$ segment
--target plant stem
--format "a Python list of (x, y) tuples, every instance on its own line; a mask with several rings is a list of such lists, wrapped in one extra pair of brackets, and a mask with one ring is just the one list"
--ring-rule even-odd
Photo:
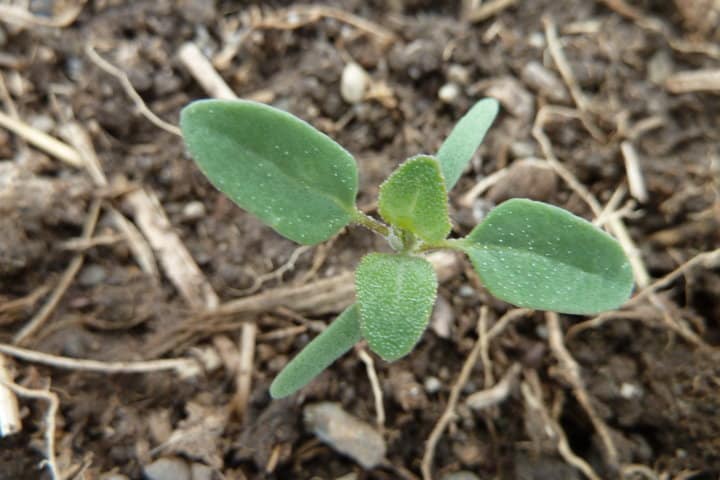
[(375, 218), (371, 217), (356, 209), (353, 213), (352, 219), (353, 223), (363, 226), (376, 233), (384, 237), (388, 237), (391, 233), (389, 227)]
[(464, 243), (464, 239), (445, 239), (435, 243), (424, 243), (417, 248), (417, 252), (426, 252), (431, 250), (442, 249), (449, 249), (458, 251), (462, 251), (461, 245)]

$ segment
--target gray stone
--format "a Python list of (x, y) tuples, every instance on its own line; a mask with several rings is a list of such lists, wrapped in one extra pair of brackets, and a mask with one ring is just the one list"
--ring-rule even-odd
[(165, 458), (161, 458), (148, 465), (143, 468), (143, 474), (147, 480), (192, 480), (190, 468), (188, 466), (186, 462), (179, 458), (173, 457), (167, 457)]
[(321, 402), (308, 405), (304, 408), (304, 421), (307, 429), (312, 432), (322, 441), (337, 451), (350, 457), (366, 469), (370, 469), (376, 466), (384, 459), (386, 451), (386, 444), (381, 434), (368, 424), (345, 412), (338, 403), (326, 402)]

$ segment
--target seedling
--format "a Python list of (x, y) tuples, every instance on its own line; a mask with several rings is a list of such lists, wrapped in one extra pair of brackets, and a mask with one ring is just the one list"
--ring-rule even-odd
[(355, 275), (357, 300), (283, 369), (271, 385), (270, 392), (274, 399), (290, 395), (305, 385), (364, 337), (372, 351), (389, 362), (407, 355), (419, 341), (429, 321), (437, 290), (436, 273), (423, 255), (430, 250), (448, 248), (466, 253), (485, 287), (496, 297), (518, 306), (574, 314), (590, 314), (616, 308), (627, 299), (632, 288), (632, 272), (624, 252), (615, 240), (588, 222), (558, 207), (525, 199), (511, 199), (499, 205), (464, 238), (450, 239), (447, 192), (455, 185), (498, 112), (498, 104), (493, 98), (479, 101), (458, 123), (435, 156), (419, 155), (402, 163), (380, 187), (378, 210), (382, 221), (361, 213), (355, 204), (358, 187), (358, 173), (355, 158), (336, 142), (297, 117), (266, 105), (247, 101), (201, 100), (188, 105), (181, 113), (181, 127), (187, 147), (202, 171), (218, 189), (284, 237), (307, 246), (325, 241), (349, 224), (363, 225), (387, 239), (395, 254), (370, 253), (361, 260)]

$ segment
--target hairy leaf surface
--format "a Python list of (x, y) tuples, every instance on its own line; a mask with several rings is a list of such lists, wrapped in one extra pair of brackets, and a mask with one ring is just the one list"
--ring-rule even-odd
[(435, 158), (428, 156), (416, 156), (403, 163), (380, 187), (378, 210), (384, 220), (391, 224), (413, 233), (427, 242), (437, 242), (444, 239), (452, 229), (448, 215), (448, 198), (439, 164)]
[(512, 199), (498, 206), (461, 243), (483, 283), (494, 296), (518, 306), (575, 314), (590, 314), (617, 308), (629, 298), (633, 284), (632, 271), (627, 258), (617, 241), (588, 222), (564, 210), (544, 203), (521, 199)]
[(475, 152), (483, 140), (487, 131), (497, 115), (499, 108), (497, 100), (489, 97), (478, 102), (460, 119), (438, 151), (437, 155), (446, 184), (447, 191), (450, 191), (457, 182)]
[(362, 336), (366, 338), (372, 350), (387, 361), (393, 361), (409, 353), (419, 340), (427, 325), (436, 296), (437, 280), (432, 265), (424, 258), (402, 255), (373, 253), (364, 257), (356, 271), (356, 285), (357, 301), (360, 311)]
[(270, 388), (270, 393), (273, 398), (280, 398), (290, 395), (306, 385), (341, 356), (349, 350), (361, 339), (359, 311), (357, 305), (352, 305), (342, 313), (322, 332), (316, 337), (295, 357), (288, 363), (273, 381)]
[(288, 113), (266, 105), (242, 100), (202, 100), (193, 103), (182, 110), (180, 124), (185, 141), (192, 156), (213, 185), (244, 209), (254, 214), (283, 236), (302, 244), (315, 244), (330, 238), (350, 221), (358, 188), (357, 167), (354, 158), (337, 143), (307, 123)]

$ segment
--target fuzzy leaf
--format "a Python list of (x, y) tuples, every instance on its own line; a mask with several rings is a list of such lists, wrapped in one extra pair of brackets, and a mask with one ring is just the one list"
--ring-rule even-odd
[(334, 141), (307, 123), (288, 113), (263, 104), (239, 100), (200, 100), (182, 109), (180, 124), (187, 147), (200, 168), (214, 185), (241, 207), (255, 215), (282, 235), (301, 244), (316, 244), (331, 237), (350, 222), (358, 187), (356, 162), (349, 153)]
[(591, 314), (619, 307), (630, 295), (633, 284), (632, 270), (626, 256), (617, 241), (588, 222), (564, 210), (544, 203), (521, 199), (512, 199), (493, 209), (482, 223), (475, 227), (468, 237), (459, 243), (468, 255), (481, 280), (491, 293), (500, 299), (519, 306), (575, 314)]
[(316, 337), (284, 367), (271, 384), (270, 391), (271, 396), (276, 399), (290, 395), (307, 384), (349, 350), (361, 339), (359, 310), (356, 305), (352, 305), (342, 313), (322, 332)]
[(429, 156), (415, 156), (404, 163), (380, 186), (379, 201), (378, 205), (380, 216), (391, 224), (413, 233), (423, 240), (431, 243), (443, 240), (450, 232), (451, 226), (448, 216), (448, 200), (443, 178), (437, 160)]
[(373, 253), (364, 257), (357, 269), (355, 278), (356, 284), (357, 301), (360, 311), (362, 336), (367, 339), (371, 349), (385, 360), (393, 361), (409, 353), (420, 338), (426, 328), (436, 296), (437, 280), (431, 264), (423, 258), (403, 255)]
[(487, 131), (493, 122), (499, 110), (498, 101), (492, 98), (487, 98), (477, 102), (459, 121), (441, 146), (437, 154), (445, 180), (447, 191), (451, 190), (460, 178), (465, 168), (470, 161), (473, 155), (483, 140)]

